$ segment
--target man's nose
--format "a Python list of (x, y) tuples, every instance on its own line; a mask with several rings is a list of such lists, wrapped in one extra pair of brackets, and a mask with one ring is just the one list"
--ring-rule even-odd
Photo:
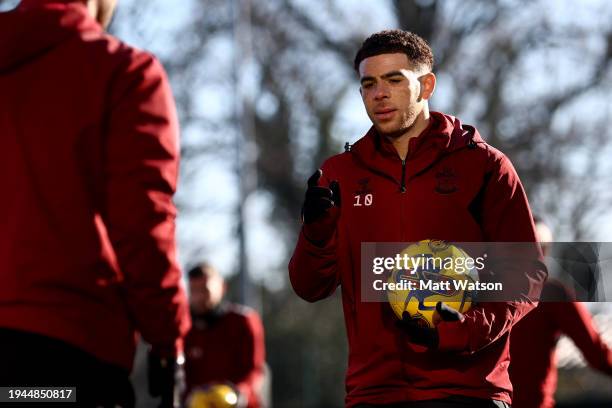
[(387, 86), (383, 83), (379, 83), (381, 84), (377, 84), (375, 89), (374, 96), (375, 100), (379, 100), (384, 99), (389, 97), (389, 90)]

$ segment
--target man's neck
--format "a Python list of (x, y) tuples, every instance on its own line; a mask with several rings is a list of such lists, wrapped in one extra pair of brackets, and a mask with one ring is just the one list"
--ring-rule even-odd
[(406, 159), (408, 153), (409, 145), (411, 139), (418, 136), (429, 126), (430, 120), (430, 115), (428, 110), (424, 109), (417, 117), (413, 125), (405, 132), (399, 136), (395, 137), (387, 137), (387, 138), (395, 148), (402, 161)]

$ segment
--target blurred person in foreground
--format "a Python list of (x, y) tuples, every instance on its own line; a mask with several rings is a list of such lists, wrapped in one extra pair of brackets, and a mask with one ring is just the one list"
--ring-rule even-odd
[[(556, 345), (562, 333), (569, 336), (581, 352), (590, 366), (612, 377), (612, 351), (602, 339), (597, 331), (591, 316), (585, 304), (576, 301), (570, 290), (558, 280), (550, 279), (544, 285), (540, 303), (537, 308), (516, 325), (512, 330), (510, 346), (511, 362), (509, 370), (513, 388), (513, 408), (550, 408), (555, 406), (554, 395), (557, 385), (557, 370), (555, 356)], [(553, 238), (550, 228), (536, 217), (537, 236), (545, 256), (549, 255)]]
[(0, 181), (5, 192), (0, 203), (0, 367), (0, 386), (75, 386), (78, 406), (133, 407), (134, 393), (129, 378), (135, 351), (136, 331), (151, 345), (151, 394), (162, 397), (162, 406), (172, 406), (175, 361), (182, 348), (182, 339), (190, 327), (187, 298), (183, 287), (175, 249), (175, 208), (172, 199), (176, 186), (179, 156), (177, 119), (174, 102), (164, 69), (152, 55), (128, 46), (105, 32), (116, 5), (114, 0), (23, 0), (15, 10), (0, 14), (0, 137), (4, 153), (0, 165)]
[[(260, 318), (256, 311), (245, 306), (233, 304), (224, 301), (227, 285), (224, 279), (216, 269), (207, 263), (201, 263), (190, 270), (188, 274), (189, 279), (190, 299), (193, 326), (185, 340), (185, 363), (186, 401), (188, 407), (196, 408), (212, 406), (216, 394), (223, 394), (228, 401), (228, 405), (213, 405), (217, 407), (235, 407), (257, 408), (261, 407), (260, 398), (263, 382), (265, 358), (264, 329)], [(232, 389), (236, 396), (229, 397)]]
[[(511, 402), (511, 385), (507, 369), (509, 362), (508, 342), (511, 327), (535, 306), (546, 274), (535, 240), (535, 231), (527, 199), (517, 174), (507, 156), (484, 141), (474, 127), (463, 124), (453, 116), (429, 110), (428, 104), (436, 85), (432, 49), (421, 37), (406, 31), (390, 30), (374, 34), (365, 41), (355, 57), (354, 66), (360, 78), (362, 99), (373, 126), (363, 137), (341, 154), (332, 157), (310, 178), (302, 211), (303, 224), (289, 268), (291, 282), (296, 294), (312, 302), (328, 297), (341, 285), (349, 348), (349, 361), (346, 379), (346, 407), (507, 407)], [(524, 242), (534, 250), (535, 262), (527, 267), (508, 268), (521, 292), (519, 300), (478, 304), (463, 315), (440, 302), (436, 305), (439, 322), (434, 328), (423, 327), (408, 316), (399, 324), (388, 303), (368, 302), (360, 298), (361, 242), (415, 242), (427, 239), (460, 242)]]

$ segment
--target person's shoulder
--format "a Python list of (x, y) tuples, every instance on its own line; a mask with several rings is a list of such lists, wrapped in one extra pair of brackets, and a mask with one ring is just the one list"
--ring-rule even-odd
[(324, 161), (324, 165), (330, 166), (332, 167), (340, 165), (345, 162), (350, 160), (350, 154), (351, 145), (347, 142), (344, 147), (344, 150), (333, 155), (329, 157)]
[(447, 121), (448, 122), (452, 122), (452, 131), (453, 145), (461, 147), (466, 147), (470, 150), (491, 162), (501, 162), (508, 159), (506, 155), (498, 148), (489, 143), (480, 133), (476, 126), (462, 122), (459, 118), (446, 114), (442, 114)]
[(352, 153), (359, 149), (363, 150), (372, 149), (372, 143), (371, 138), (367, 134), (360, 137), (353, 143), (345, 142), (341, 151), (327, 158), (321, 167), (325, 170), (326, 168), (334, 173), (342, 172), (354, 163), (354, 155)]
[(235, 318), (242, 319), (247, 319), (253, 316), (259, 316), (256, 310), (248, 306), (234, 303), (229, 303), (225, 305), (225, 311), (227, 316), (231, 316)]
[(344, 171), (351, 160), (348, 148), (347, 149), (348, 142), (343, 151), (335, 154), (329, 157), (323, 161), (320, 168), (322, 169), (324, 178), (335, 179), (339, 177)]
[(244, 305), (230, 303), (225, 305), (225, 320), (227, 325), (251, 333), (257, 333), (264, 329), (261, 317), (255, 309)]
[(482, 146), (480, 146), (487, 158), (491, 163), (495, 163), (501, 165), (505, 162), (510, 162), (510, 160), (506, 154), (502, 152), (499, 148), (494, 147), (486, 142), (483, 142)]
[(445, 148), (448, 155), (459, 152), (459, 156), (465, 165), (473, 169), (478, 168), (482, 169), (485, 174), (495, 173), (498, 172), (503, 173), (512, 167), (508, 157), (499, 149), (488, 142), (474, 125), (464, 122), (459, 118), (455, 116), (441, 112), (432, 112), (432, 116), (436, 121), (436, 125), (440, 132), (450, 136), (448, 144)]
[(87, 54), (91, 61), (95, 61), (99, 64), (103, 65), (107, 64), (109, 69), (117, 70), (126, 72), (143, 70), (163, 72), (163, 68), (156, 56), (149, 52), (128, 44), (114, 36), (104, 32), (88, 32), (82, 33), (80, 43), (82, 53)]
[(484, 166), (486, 173), (490, 173), (502, 175), (503, 174), (513, 174), (516, 172), (512, 163), (508, 156), (499, 149), (483, 140), (475, 145), (474, 150), (479, 156)]
[(482, 160), (483, 160), (488, 170), (506, 171), (507, 170), (513, 168), (511, 161), (503, 151), (497, 147), (491, 144), (483, 138), (475, 127), (470, 125), (462, 125), (462, 133), (456, 137), (467, 138), (466, 144), (470, 150), (474, 152)]

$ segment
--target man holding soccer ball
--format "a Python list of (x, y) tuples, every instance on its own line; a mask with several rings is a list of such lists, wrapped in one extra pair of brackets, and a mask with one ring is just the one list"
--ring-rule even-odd
[(342, 154), (331, 157), (310, 177), (302, 212), (303, 225), (289, 268), (292, 285), (299, 296), (312, 302), (329, 297), (340, 284), (349, 343), (349, 363), (346, 379), (346, 407), (507, 407), (510, 403), (511, 386), (507, 370), (509, 364), (508, 341), (510, 328), (535, 306), (546, 274), (545, 267), (539, 262), (529, 263), (530, 267), (512, 270), (513, 283), (522, 290), (518, 300), (476, 304), (463, 314), (440, 302), (436, 305), (431, 328), (417, 323), (408, 312), (399, 320), (386, 302), (365, 302), (361, 297), (361, 242), (416, 242), (426, 240), (457, 242), (535, 242), (534, 226), (526, 196), (513, 166), (504, 154), (485, 143), (475, 128), (461, 123), (457, 118), (429, 110), (428, 104), (436, 85), (431, 48), (423, 39), (410, 32), (392, 30), (376, 33), (365, 40), (355, 59), (355, 68), (360, 78), (362, 99), (373, 126), (367, 134)]

